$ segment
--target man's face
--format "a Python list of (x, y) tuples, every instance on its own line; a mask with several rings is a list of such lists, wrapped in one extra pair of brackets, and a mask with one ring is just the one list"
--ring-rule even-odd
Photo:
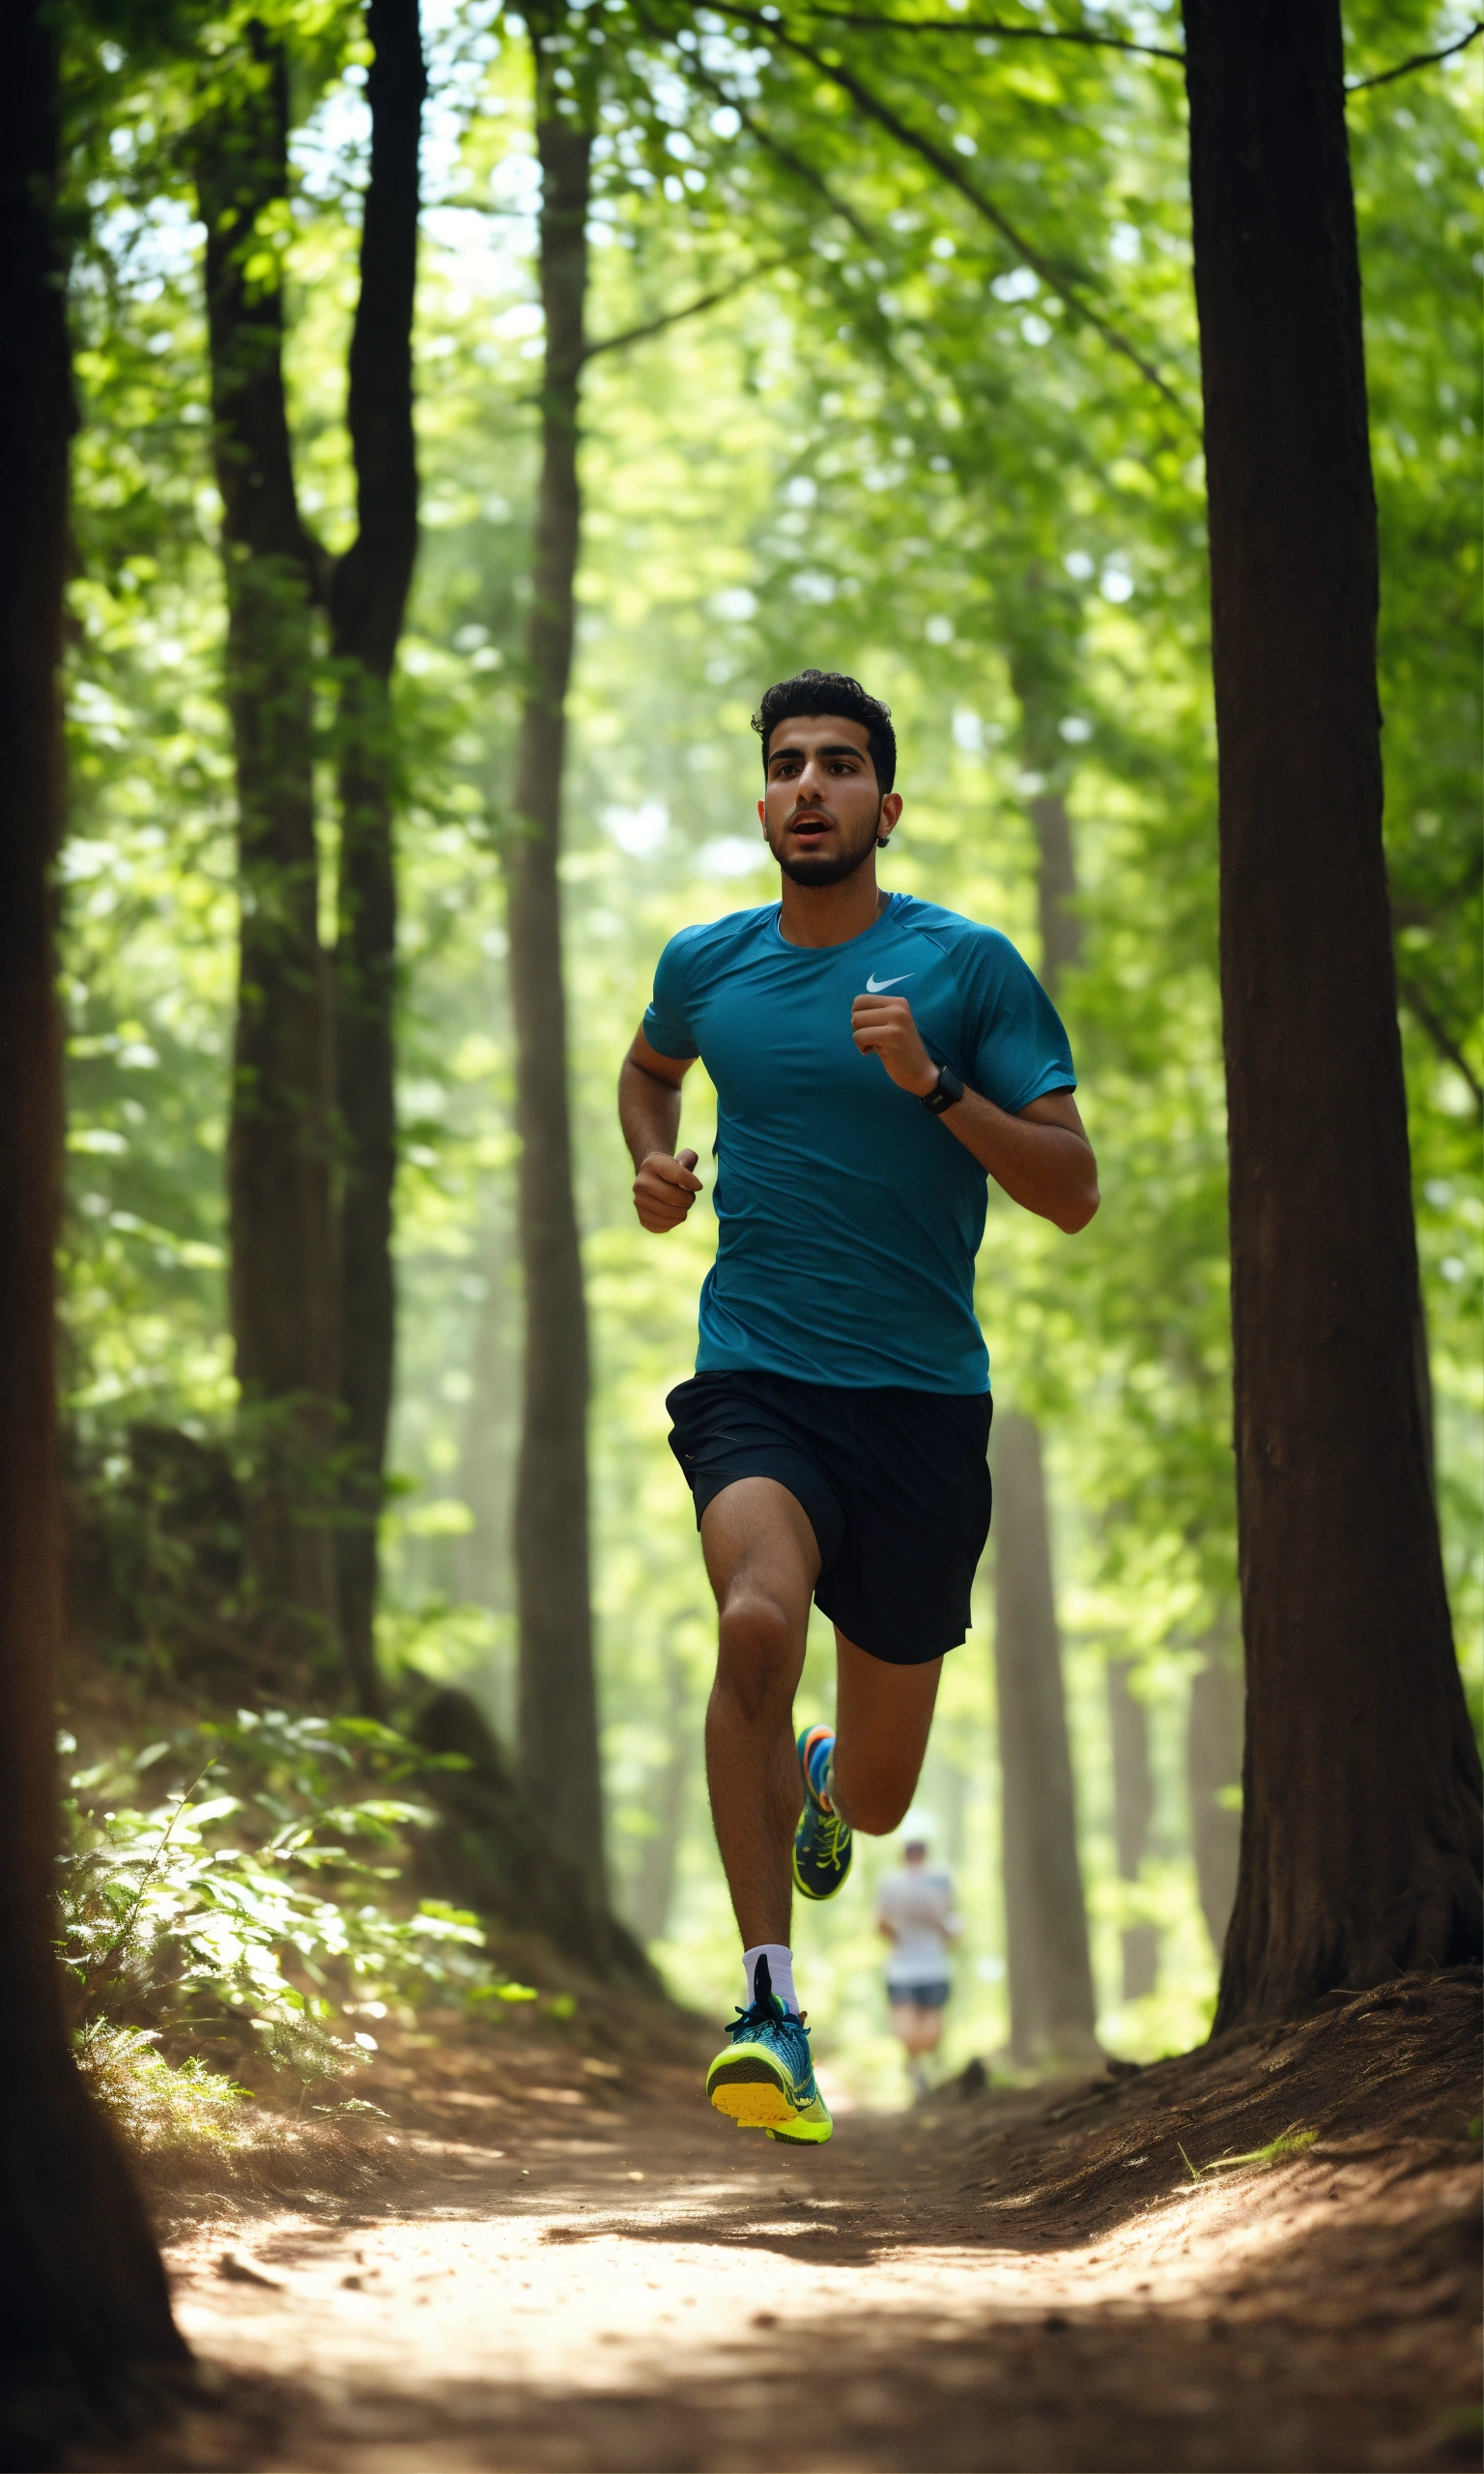
[(802, 885), (829, 885), (852, 877), (901, 813), (899, 796), (880, 793), (865, 726), (837, 715), (791, 718), (775, 726), (769, 746), (765, 793), (757, 808), (769, 848), (785, 875)]

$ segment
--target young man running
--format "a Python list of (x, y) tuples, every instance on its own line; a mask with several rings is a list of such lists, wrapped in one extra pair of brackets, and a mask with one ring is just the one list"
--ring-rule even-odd
[[(718, 1093), (717, 1259), (701, 1289), (697, 1374), (671, 1394), (671, 1446), (690, 1482), (719, 1618), (719, 1661), (705, 1730), (713, 1822), (744, 1946), (744, 2001), (707, 2084), (719, 2111), (789, 2143), (827, 2140), (833, 2125), (815, 2082), (788, 1947), (792, 1884), (812, 1900), (835, 1895), (850, 1868), (852, 1832), (889, 1833), (909, 1807), (927, 1744), (943, 1654), (963, 1640), (990, 1511), (988, 1362), (972, 1305), (989, 1174), (1017, 1202), (1072, 1233), (1098, 1209), (1097, 1167), (1073, 1101), (1074, 1074), (1064, 1027), (1027, 965), (1001, 934), (876, 884), (876, 859), (901, 816), (890, 712), (850, 677), (810, 671), (767, 690), (755, 722), (763, 742), (762, 833), (782, 871), (781, 902), (679, 933), (661, 955), (652, 1001), (620, 1074), (619, 1106), (641, 1224), (658, 1234), (682, 1223), (700, 1188), (695, 1151), (676, 1152), (683, 1075), (700, 1054)], [(835, 1625), (838, 1658), (836, 1724), (791, 1733), (812, 1596)]]
[(921, 2098), (928, 2089), (925, 2057), (937, 2052), (942, 2039), (943, 2012), (953, 1987), (948, 1952), (962, 1929), (956, 1911), (953, 1877), (946, 1869), (929, 1867), (927, 1836), (916, 1834), (903, 1840), (900, 1868), (882, 1883), (877, 1897), (877, 1929), (890, 1944), (885, 1972), (893, 2028), (904, 2047), (913, 2092)]

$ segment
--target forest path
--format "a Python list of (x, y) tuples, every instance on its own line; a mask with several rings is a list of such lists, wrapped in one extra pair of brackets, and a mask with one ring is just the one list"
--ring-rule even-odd
[[(910, 2115), (846, 2113), (824, 2149), (789, 2150), (721, 2122), (673, 2058), (645, 2088), (586, 2085), (526, 2085), (498, 2147), (404, 2129), (385, 2135), (395, 2153), (355, 2197), (268, 2189), (194, 2209), (168, 2252), (182, 2328), (222, 2378), (217, 2410), (196, 2410), (139, 2464), (324, 2474), (466, 2474), (466, 2469), (1044, 2468), (1429, 2468), (1477, 2463), (1475, 2350), (1478, 2172), (1464, 2122), (1476, 2106), (1477, 1971), (1404, 1999), (1391, 1987), (1302, 2027), (1124, 2077), (1009, 2098), (946, 2093)], [(1190, 2181), (1177, 2142), (1206, 2159), (1298, 2121), (1319, 2124), (1318, 2143), (1292, 2161)]]

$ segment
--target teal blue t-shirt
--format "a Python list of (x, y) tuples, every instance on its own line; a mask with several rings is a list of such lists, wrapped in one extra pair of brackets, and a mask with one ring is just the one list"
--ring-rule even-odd
[(702, 1058), (718, 1093), (717, 1258), (701, 1288), (697, 1372), (753, 1369), (842, 1388), (900, 1387), (965, 1395), (988, 1390), (988, 1358), (973, 1309), (974, 1265), (985, 1220), (987, 1174), (946, 1127), (852, 1043), (851, 1005), (857, 993), (898, 991), (907, 998), (929, 1054), (1009, 1113), (1076, 1082), (1067, 1035), (1053, 1006), (1018, 952), (1002, 934), (908, 896), (891, 895), (873, 927), (845, 944), (819, 949), (791, 945), (780, 935), (778, 904), (680, 932), (662, 952), (643, 1035), (661, 1055)]

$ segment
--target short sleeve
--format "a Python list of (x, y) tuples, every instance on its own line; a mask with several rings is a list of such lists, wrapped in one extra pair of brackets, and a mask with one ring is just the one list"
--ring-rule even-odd
[(1076, 1078), (1068, 1034), (1049, 997), (1016, 949), (995, 932), (985, 932), (985, 942), (974, 958), (979, 1002), (973, 1026), (972, 1086), (1009, 1113), (1018, 1113), (1046, 1093), (1075, 1088)]
[(667, 943), (656, 968), (652, 1000), (643, 1017), (643, 1037), (657, 1053), (675, 1060), (695, 1058), (700, 1053), (688, 1018), (686, 985), (689, 937), (684, 931)]

